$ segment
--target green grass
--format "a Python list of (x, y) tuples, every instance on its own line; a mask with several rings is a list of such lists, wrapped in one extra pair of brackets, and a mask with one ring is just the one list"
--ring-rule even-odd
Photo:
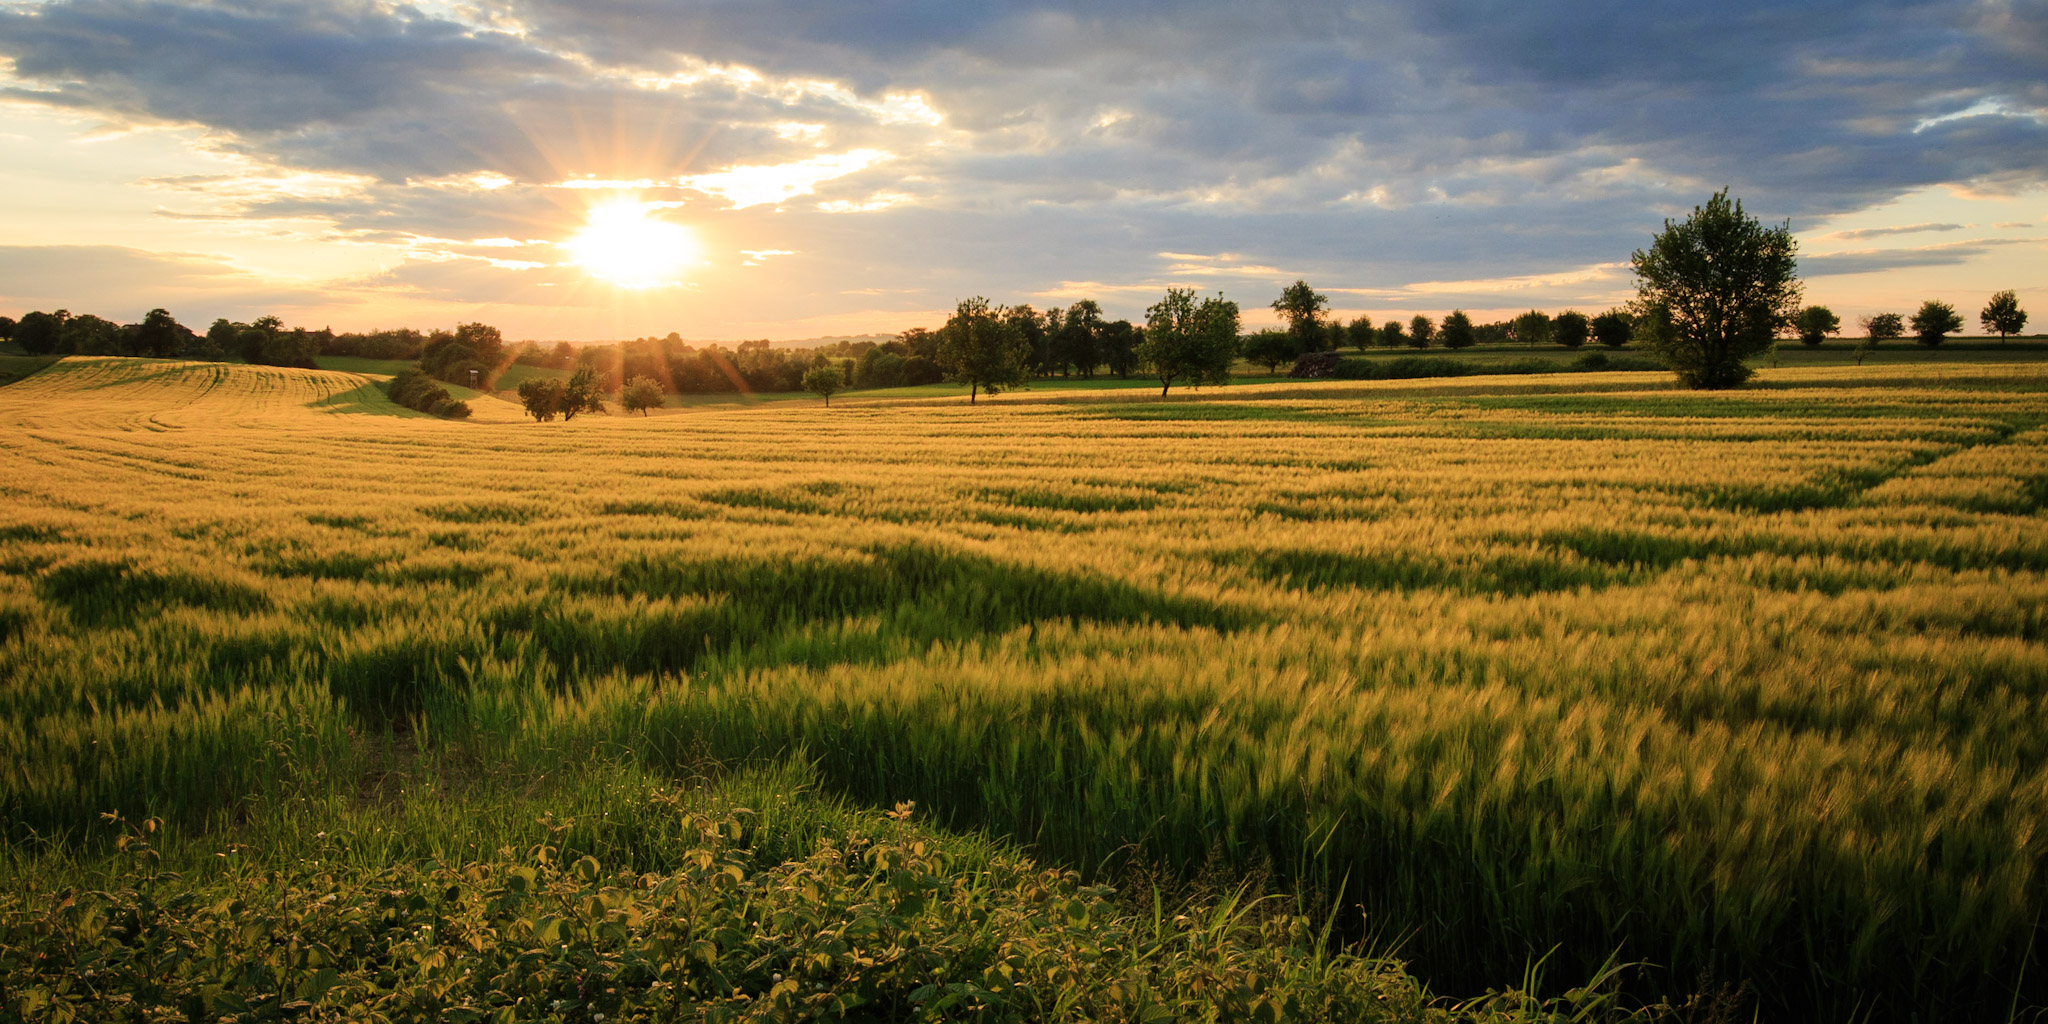
[(55, 363), (61, 357), (53, 356), (35, 356), (23, 354), (0, 354), (0, 385), (12, 383), (32, 375)]
[[(786, 402), (536, 425), (495, 402), (464, 423), (373, 412), (354, 375), (259, 367), (75, 358), (1, 391), (0, 800), (0, 925), (48, 954), (124, 956), (52, 910), (60, 893), (106, 892), (103, 919), (138, 909), (99, 813), (155, 816), (180, 915), (164, 925), (221, 964), (261, 957), (265, 906), (317, 924), (354, 911), (490, 924), (511, 948), (555, 963), (513, 920), (487, 922), (495, 881), (549, 844), (660, 884), (688, 868), (675, 821), (725, 800), (798, 805), (787, 834), (765, 825), (734, 849), (754, 904), (801, 916), (891, 881), (815, 859), (818, 840), (895, 835), (880, 811), (915, 800), (914, 836), (951, 860), (922, 877), (1041, 947), (1135, 950), (1157, 884), (1164, 917), (1227, 906), (1239, 886), (1271, 907), (1144, 984), (1174, 995), (1235, 963), (1308, 994), (1353, 991), (1319, 966), (1344, 949), (1400, 950), (1390, 992), (1520, 990), (1532, 962), (1568, 989), (1631, 961), (1618, 990), (1647, 1003), (1737, 991), (1737, 1019), (1991, 1018), (2048, 1003), (2039, 949), (2048, 807), (2048, 368), (2029, 362), (1766, 368), (1743, 390), (1695, 394), (1643, 373), (1230, 386), (1166, 398), (1120, 390), (1009, 392), (992, 401)], [(1004, 857), (1081, 874), (1046, 890), (1084, 903), (1097, 882), (1120, 891), (1063, 931), (1029, 923), (1049, 905), (987, 880)], [(742, 931), (704, 963), (753, 996), (763, 956)], [(641, 931), (572, 942), (566, 963), (612, 971)], [(1110, 958), (1072, 982), (1092, 1000), (1145, 964)], [(372, 1004), (397, 989), (337, 965), (336, 996)], [(488, 948), (461, 962), (563, 998)], [(379, 903), (390, 889), (454, 893), (423, 908)], [(921, 943), (983, 934), (943, 915)], [(1072, 1014), (1113, 1018), (1143, 1011), (1111, 1000)], [(757, 928), (794, 948), (823, 929)], [(607, 886), (559, 876), (572, 904)], [(785, 902), (804, 877), (830, 878), (817, 897)], [(986, 966), (986, 941), (946, 956)]]
[(417, 360), (384, 360), (355, 357), (333, 356), (318, 356), (315, 361), (320, 369), (368, 375), (393, 376), (407, 369), (417, 369)]

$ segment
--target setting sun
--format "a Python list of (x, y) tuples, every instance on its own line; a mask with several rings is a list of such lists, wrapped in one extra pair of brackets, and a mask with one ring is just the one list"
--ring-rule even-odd
[(648, 288), (675, 283), (687, 267), (698, 261), (699, 245), (690, 229), (652, 216), (659, 204), (630, 201), (621, 201), (592, 208), (584, 228), (564, 244), (576, 264), (595, 277), (621, 287)]

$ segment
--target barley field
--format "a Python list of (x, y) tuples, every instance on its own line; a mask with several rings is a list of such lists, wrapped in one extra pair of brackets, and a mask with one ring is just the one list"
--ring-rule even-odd
[[(1232, 387), (1169, 397), (1034, 390), (983, 400), (784, 402), (536, 424), (487, 396), (468, 422), (446, 422), (391, 405), (369, 377), (337, 372), (74, 356), (0, 391), (0, 808), (9, 888), (53, 893), (106, 854), (104, 811), (164, 823), (155, 844), (193, 879), (272, 869), (348, 834), (352, 864), (460, 864), (467, 850), (547, 841), (629, 862), (657, 844), (606, 787), (757, 771), (857, 809), (910, 803), (933, 832), (1008, 845), (1090, 883), (1272, 892), (1325, 928), (1322, 944), (1392, 954), (1435, 992), (1472, 997), (1544, 972), (1562, 991), (1624, 962), (1632, 1001), (1719, 994), (1766, 1019), (2005, 1019), (2048, 1004), (2041, 945), (2048, 772), (2048, 365), (1987, 362), (1771, 369), (1737, 392), (1683, 393), (1649, 372)], [(574, 808), (578, 823), (535, 833), (534, 815)]]

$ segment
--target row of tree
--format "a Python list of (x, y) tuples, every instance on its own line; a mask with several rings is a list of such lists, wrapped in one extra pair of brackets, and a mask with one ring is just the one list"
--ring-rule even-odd
[[(1963, 318), (1952, 304), (1938, 300), (1927, 300), (1909, 319), (1897, 313), (1882, 313), (1864, 317), (1859, 321), (1869, 343), (1903, 337), (1909, 327), (1918, 343), (1928, 346), (1939, 346), (1949, 334), (1960, 332), (1964, 326)], [(1993, 294), (1979, 314), (1979, 323), (1986, 333), (1998, 333), (2001, 342), (2023, 330), (2029, 318), (2027, 313), (2019, 304), (2015, 290), (2005, 290)], [(1794, 328), (1801, 341), (1809, 345), (1819, 345), (1827, 335), (1839, 333), (1841, 320), (1826, 307), (1812, 306), (1801, 310), (1795, 319)]]

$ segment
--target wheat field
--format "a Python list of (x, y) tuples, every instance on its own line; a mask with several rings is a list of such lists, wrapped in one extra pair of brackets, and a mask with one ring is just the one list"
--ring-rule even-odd
[(1345, 934), (1393, 949), (1444, 991), (1478, 991), (1549, 954), (1548, 970), (1583, 978), (1618, 956), (1658, 995), (1741, 987), (1766, 1013), (1894, 1017), (2048, 1005), (2039, 953), (2048, 784), (2048, 366), (1988, 364), (1781, 369), (1729, 393), (1684, 393), (1645, 373), (1221, 388), (1168, 399), (1032, 390), (985, 401), (853, 399), (530, 423), (510, 404), (480, 397), (473, 420), (449, 423), (392, 406), (370, 378), (336, 372), (75, 357), (0, 391), (0, 820), (17, 880), (35, 881), (49, 850), (78, 849), (106, 810), (217, 838), (308, 794), (359, 799), (404, 747), (451, 766), (621, 764), (656, 775), (800, 760), (830, 792), (877, 807), (908, 800), (949, 829), (985, 832), (1092, 877), (1252, 878), (1333, 912)]

